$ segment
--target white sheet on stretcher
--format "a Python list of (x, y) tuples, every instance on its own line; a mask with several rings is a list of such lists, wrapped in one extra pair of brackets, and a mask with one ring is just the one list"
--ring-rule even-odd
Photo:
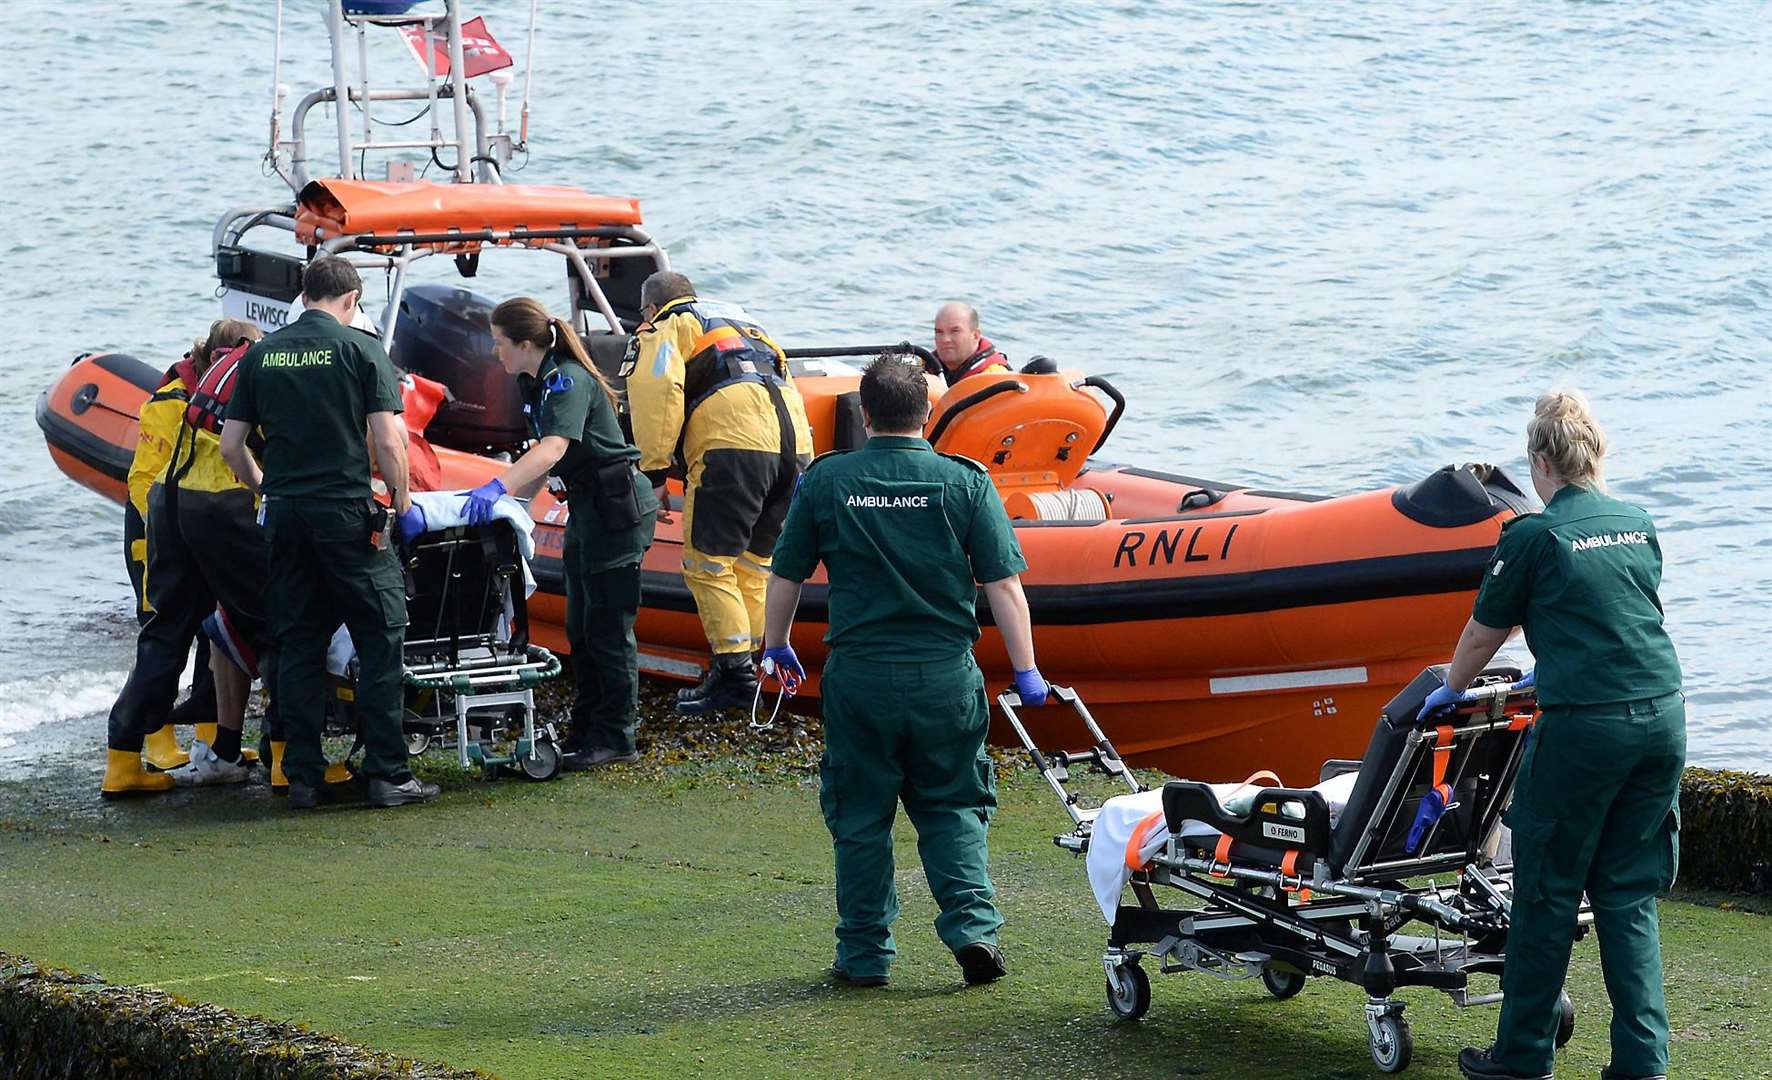
[[(467, 490), (415, 492), (411, 493), (412, 502), (424, 510), (428, 532), (468, 524), (465, 509)], [(516, 532), (519, 551), (523, 558), (525, 597), (533, 595), (537, 587), (528, 565), (535, 555), (533, 536), (534, 521), (523, 506), (507, 494), (501, 497), (494, 506), (493, 515), (510, 523)]]
[[(427, 532), (466, 525), (464, 490), (411, 492), (411, 501), (425, 512)], [(513, 526), (522, 560), (525, 596), (532, 596), (538, 587), (529, 567), (529, 561), (534, 558), (533, 520), (521, 504), (508, 495), (500, 498), (494, 506), (494, 516), (507, 521)], [(355, 654), (354, 645), (345, 626), (340, 625), (329, 643), (326, 663), (327, 671), (342, 678)], [(508, 642), (515, 611), (507, 603), (507, 610), (503, 613), (497, 634), (499, 640)]]
[[(1140, 866), (1164, 848), (1171, 834), (1162, 816), (1162, 789), (1113, 797), (1105, 802), (1093, 821), (1086, 861), (1089, 881), (1104, 917), (1112, 926), (1123, 890), (1134, 872), (1128, 865), (1128, 847), (1139, 824), (1156, 814), (1156, 819), (1143, 836), (1137, 856)], [(1332, 827), (1348, 801), (1358, 774), (1351, 771), (1314, 786), (1329, 805)], [(1212, 784), (1215, 796), (1232, 812), (1246, 813), (1261, 785)], [(1183, 823), (1181, 837), (1216, 837), (1220, 832), (1205, 823), (1190, 820)]]

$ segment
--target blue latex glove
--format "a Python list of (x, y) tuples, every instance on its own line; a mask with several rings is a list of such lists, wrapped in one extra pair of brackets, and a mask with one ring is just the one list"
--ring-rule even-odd
[(1049, 686), (1036, 667), (1024, 670), (1014, 671), (1014, 685), (1022, 704), (1028, 706), (1039, 706), (1044, 704), (1048, 695)]
[(1432, 787), (1422, 799), (1406, 840), (1406, 850), (1411, 854), (1418, 854), (1429, 830), (1444, 814), (1448, 807), (1446, 789), (1443, 785)]
[(1535, 669), (1524, 674), (1521, 679), (1511, 685), (1510, 690), (1517, 692), (1536, 688), (1535, 675)]
[(464, 495), (464, 511), (469, 525), (481, 525), (492, 518), (494, 506), (507, 491), (501, 479), (495, 477)]
[(1431, 692), (1425, 700), (1417, 718), (1424, 720), (1434, 715), (1450, 712), (1452, 706), (1469, 699), (1468, 692), (1455, 691), (1444, 685)]
[(794, 696), (805, 677), (804, 670), (791, 645), (784, 643), (783, 645), (767, 649), (763, 652), (761, 666), (765, 676), (773, 675), (780, 681), (785, 695)]
[(396, 522), (399, 539), (402, 545), (410, 546), (427, 528), (427, 522), (424, 510), (414, 502), (406, 512), (397, 516)]

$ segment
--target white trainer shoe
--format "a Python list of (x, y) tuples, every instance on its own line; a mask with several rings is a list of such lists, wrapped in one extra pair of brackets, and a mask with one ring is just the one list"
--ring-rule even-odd
[(226, 762), (219, 758), (208, 743), (199, 740), (192, 743), (189, 751), (190, 759), (189, 763), (173, 770), (169, 773), (177, 786), (197, 786), (245, 782), (249, 778), (251, 770), (245, 762)]

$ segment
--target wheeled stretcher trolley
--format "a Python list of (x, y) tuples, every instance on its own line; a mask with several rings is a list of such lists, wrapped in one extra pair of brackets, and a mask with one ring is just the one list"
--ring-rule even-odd
[[(1445, 683), (1443, 665), (1424, 670), (1385, 707), (1362, 760), (1329, 760), (1314, 788), (1285, 787), (1268, 773), (1239, 785), (1173, 780), (1148, 791), (1122, 760), (1075, 693), (1055, 686), (1055, 697), (1075, 711), (1090, 741), (1081, 751), (1049, 751), (1035, 745), (1017, 713), (1020, 698), (1008, 691), (997, 700), (1035, 764), (1062, 802), (1074, 825), (1054, 843), (1085, 858), (1092, 886), (1111, 928), (1103, 959), (1109, 1007), (1123, 1020), (1138, 1020), (1152, 1004), (1147, 962), (1164, 972), (1194, 971), (1229, 980), (1258, 978), (1278, 1000), (1299, 994), (1310, 977), (1329, 977), (1361, 987), (1372, 1059), (1382, 1072), (1400, 1072), (1410, 1063), (1414, 1041), (1397, 990), (1417, 986), (1443, 991), (1460, 1007), (1498, 1003), (1502, 993), (1474, 990), (1472, 976), (1501, 976), (1512, 893), (1512, 861), (1496, 858), (1506, 808), (1538, 708), (1534, 688), (1513, 689), (1519, 670), (1492, 666), (1475, 681), (1473, 698), (1441, 716), (1419, 717), (1426, 696)], [(1129, 790), (1093, 806), (1073, 787), (1073, 767), (1101, 773)], [(1574, 1032), (1574, 1007), (1565, 994), (1559, 1002), (1558, 1046)], [(1177, 890), (1181, 903), (1159, 903), (1158, 888)], [(1584, 902), (1580, 915), (1582, 935), (1592, 918)]]
[[(402, 655), (407, 707), (402, 721), (410, 755), (416, 756), (433, 747), (454, 750), (463, 768), (480, 768), (490, 776), (510, 768), (533, 780), (547, 780), (559, 774), (561, 763), (553, 724), (535, 720), (534, 686), (560, 673), (561, 663), (549, 650), (530, 642), (523, 558), (514, 528), (497, 517), (484, 525), (449, 527), (421, 534), (404, 553), (408, 623)], [(335, 701), (332, 733), (354, 733), (356, 728), (351, 689), (356, 667), (352, 659)]]

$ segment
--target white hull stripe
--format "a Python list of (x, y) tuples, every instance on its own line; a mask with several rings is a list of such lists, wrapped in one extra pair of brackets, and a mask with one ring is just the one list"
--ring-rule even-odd
[(1364, 684), (1369, 680), (1367, 668), (1353, 667), (1216, 678), (1210, 679), (1210, 691), (1214, 694), (1226, 694), (1332, 686)]

